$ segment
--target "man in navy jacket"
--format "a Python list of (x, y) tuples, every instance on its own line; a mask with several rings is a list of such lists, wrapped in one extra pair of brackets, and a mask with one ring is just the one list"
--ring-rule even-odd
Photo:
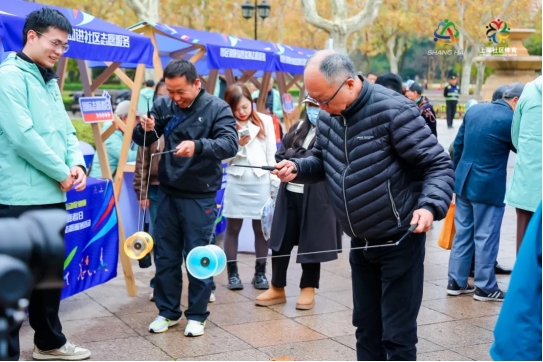
[[(453, 160), (455, 168), (455, 182), (456, 204), (455, 221), (456, 233), (450, 255), (447, 292), (450, 296), (475, 292), (474, 299), (482, 301), (503, 301), (505, 294), (498, 287), (494, 270), (499, 245), (500, 229), (505, 207), (504, 200), (506, 187), (507, 163), (510, 151), (515, 151), (511, 138), (511, 128), (513, 113), (523, 88), (523, 83), (513, 83), (504, 93), (503, 99), (472, 106), (465, 115), (463, 123), (454, 142)], [(468, 278), (472, 256), (475, 251), (475, 286), (468, 284)]]

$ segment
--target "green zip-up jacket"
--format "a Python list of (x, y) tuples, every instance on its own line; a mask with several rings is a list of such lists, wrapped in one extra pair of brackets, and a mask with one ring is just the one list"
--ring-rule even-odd
[(56, 78), (46, 83), (37, 66), (24, 60), (12, 52), (0, 66), (0, 204), (11, 205), (40, 205), (66, 202), (66, 195), (60, 188), (60, 183), (70, 175), (70, 169), (75, 166), (86, 165), (76, 137), (76, 132), (65, 110)]

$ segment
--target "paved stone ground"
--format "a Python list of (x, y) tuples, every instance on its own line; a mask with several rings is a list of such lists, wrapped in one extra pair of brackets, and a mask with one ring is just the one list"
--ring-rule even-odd
[[(210, 315), (204, 336), (190, 339), (183, 336), (186, 319), (166, 333), (153, 335), (147, 331), (147, 326), (157, 314), (155, 304), (148, 301), (150, 279), (155, 271), (148, 269), (141, 270), (134, 262), (139, 297), (127, 297), (120, 267), (118, 277), (104, 285), (96, 287), (62, 302), (60, 315), (64, 332), (70, 340), (92, 350), (92, 360), (268, 360), (273, 357), (289, 356), (299, 360), (356, 360), (354, 330), (351, 322), (352, 296), (348, 252), (343, 252), (337, 261), (322, 264), (321, 287), (317, 292), (315, 309), (308, 311), (295, 311), (301, 267), (293, 262), (289, 268), (287, 292), (289, 297), (286, 305), (267, 307), (255, 307), (253, 301), (258, 292), (249, 284), (253, 273), (254, 258), (240, 264), (240, 274), (246, 288), (239, 292), (228, 291), (226, 272), (217, 277), (217, 302), (209, 305)], [(488, 351), (493, 340), (493, 328), (500, 310), (500, 304), (477, 302), (469, 296), (449, 297), (445, 293), (449, 252), (439, 248), (436, 241), (442, 224), (436, 221), (434, 230), (428, 233), (426, 249), (424, 293), (422, 305), (418, 319), (418, 360), (491, 360)], [(501, 264), (511, 268), (515, 261), (515, 214), (513, 209), (507, 208), (505, 213), (498, 259)], [(22, 359), (31, 359), (33, 331), (26, 321), (21, 330)], [(456, 129), (448, 131), (444, 120), (438, 120), (439, 141), (447, 148), (453, 139), (461, 121), (456, 121)], [(509, 276), (498, 276), (500, 287), (507, 291)], [(187, 284), (186, 275), (183, 287), (182, 305), (187, 306)], [(350, 245), (345, 237), (344, 249)], [(240, 255), (240, 259), (251, 257)]]

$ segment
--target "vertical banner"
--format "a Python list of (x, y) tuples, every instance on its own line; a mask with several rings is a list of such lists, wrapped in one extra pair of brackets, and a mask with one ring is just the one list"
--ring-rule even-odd
[(64, 264), (64, 287), (62, 291), (62, 300), (97, 285), (104, 283), (117, 276), (117, 270), (119, 238), (115, 198), (113, 192), (113, 184), (110, 180), (87, 178), (87, 188), (80, 193), (74, 190), (68, 192), (66, 208), (68, 213), (65, 238), (66, 248), (66, 258)]

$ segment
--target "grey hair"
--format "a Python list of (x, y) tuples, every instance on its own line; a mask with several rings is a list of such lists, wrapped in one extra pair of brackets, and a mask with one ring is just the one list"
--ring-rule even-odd
[(340, 84), (349, 78), (357, 78), (357, 71), (351, 59), (345, 54), (344, 54), (329, 50), (324, 50), (314, 54), (307, 64), (308, 65), (314, 62), (319, 62), (315, 65), (318, 65), (320, 71), (327, 82), (332, 85)]

